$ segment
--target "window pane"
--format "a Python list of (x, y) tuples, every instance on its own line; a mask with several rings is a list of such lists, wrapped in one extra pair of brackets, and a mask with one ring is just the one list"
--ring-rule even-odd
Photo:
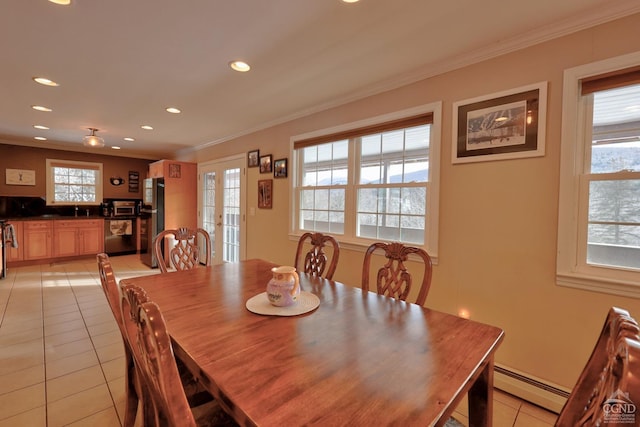
[(373, 135), (365, 136), (360, 139), (360, 148), (361, 164), (359, 180), (360, 184), (423, 182), (428, 181), (428, 173), (429, 139), (430, 125), (426, 125), (403, 130), (399, 130)]
[(640, 224), (640, 179), (638, 180), (613, 180), (593, 181), (590, 183), (589, 206), (589, 221), (598, 221), (621, 222), (629, 223), (631, 222)]
[(403, 241), (418, 244), (424, 243), (424, 232), (426, 205), (426, 189), (422, 187), (410, 188), (395, 187), (391, 188), (361, 188), (358, 192), (358, 227), (358, 236), (361, 237)]
[(98, 174), (98, 170), (90, 169), (59, 167), (53, 167), (54, 191), (54, 202), (87, 203), (92, 203), (97, 201), (96, 190)]
[(640, 227), (635, 226), (589, 224), (589, 241), (587, 249), (587, 263), (626, 268), (640, 269)]
[(593, 93), (593, 115), (591, 173), (601, 173), (616, 172), (622, 170), (631, 170), (640, 171), (640, 84)]

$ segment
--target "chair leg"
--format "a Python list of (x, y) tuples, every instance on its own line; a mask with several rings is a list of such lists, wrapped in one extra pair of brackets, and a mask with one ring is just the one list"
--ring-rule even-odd
[(135, 425), (135, 421), (137, 413), (139, 400), (135, 389), (135, 385), (127, 377), (126, 382), (126, 392), (125, 411), (123, 423), (123, 427), (132, 427)]

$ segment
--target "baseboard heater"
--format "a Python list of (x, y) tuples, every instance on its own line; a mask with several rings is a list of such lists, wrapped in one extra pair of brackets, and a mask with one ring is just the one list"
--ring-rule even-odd
[(496, 364), (494, 367), (494, 386), (501, 390), (556, 413), (560, 412), (569, 395), (569, 391), (558, 386), (510, 368)]

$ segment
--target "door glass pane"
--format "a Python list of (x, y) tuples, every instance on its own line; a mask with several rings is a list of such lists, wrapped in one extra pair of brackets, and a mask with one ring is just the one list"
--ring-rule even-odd
[(215, 184), (215, 179), (216, 175), (215, 172), (208, 172), (203, 174), (203, 198), (202, 207), (203, 211), (202, 216), (202, 228), (208, 232), (211, 238), (212, 246), (211, 244), (212, 258), (215, 258), (215, 243), (216, 239), (215, 230), (215, 209), (216, 205), (215, 200), (216, 200), (215, 195), (216, 191)]
[(240, 262), (240, 168), (233, 168), (224, 171), (224, 197), (223, 244), (223, 261), (228, 262)]

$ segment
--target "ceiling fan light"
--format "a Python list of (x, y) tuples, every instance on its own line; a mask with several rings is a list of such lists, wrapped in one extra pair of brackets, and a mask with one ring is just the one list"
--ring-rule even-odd
[(104, 147), (105, 144), (104, 139), (94, 134), (99, 129), (92, 128), (88, 128), (91, 132), (91, 134), (83, 137), (83, 145), (89, 147), (97, 148)]

